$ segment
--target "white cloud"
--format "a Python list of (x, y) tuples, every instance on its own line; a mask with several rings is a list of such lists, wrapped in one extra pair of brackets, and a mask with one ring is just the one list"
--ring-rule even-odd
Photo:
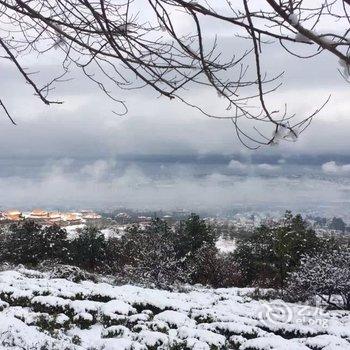
[(236, 173), (257, 174), (262, 174), (266, 175), (267, 174), (271, 175), (276, 174), (282, 169), (279, 165), (275, 165), (264, 163), (258, 164), (254, 164), (248, 163), (250, 164), (243, 163), (237, 160), (234, 159), (229, 162), (228, 167), (228, 168), (234, 170), (232, 171)]
[(263, 164), (259, 164), (256, 166), (259, 171), (266, 173), (272, 173), (277, 172), (281, 169), (280, 166), (268, 164), (266, 163), (261, 163)]
[(232, 159), (229, 163), (228, 166), (228, 168), (235, 170), (241, 171), (245, 171), (248, 170), (248, 165), (240, 162), (240, 161)]
[(342, 175), (349, 175), (350, 173), (350, 164), (339, 165), (334, 161), (330, 161), (328, 162), (323, 164), (322, 167), (322, 171), (327, 174)]
[(115, 165), (115, 162), (111, 161), (102, 160), (98, 160), (90, 164), (85, 165), (81, 170), (82, 175), (87, 175), (96, 180), (101, 179), (111, 174)]

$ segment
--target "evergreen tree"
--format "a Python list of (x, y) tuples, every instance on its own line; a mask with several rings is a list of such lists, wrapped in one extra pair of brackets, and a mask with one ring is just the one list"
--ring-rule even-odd
[(106, 257), (106, 241), (104, 235), (95, 227), (86, 227), (81, 231), (80, 235), (71, 242), (71, 246), (73, 262), (80, 267), (85, 268), (90, 270), (94, 270), (102, 265)]
[(306, 223), (300, 215), (293, 216), (290, 212), (286, 212), (285, 217), (276, 225), (272, 226), (262, 225), (254, 232), (253, 236), (245, 240), (240, 241), (236, 250), (235, 256), (245, 274), (246, 284), (251, 284), (255, 282), (261, 285), (283, 287), (288, 273), (294, 270), (299, 264), (302, 255), (309, 252), (316, 251), (320, 242), (314, 231), (308, 228)]
[(333, 218), (329, 226), (330, 229), (336, 230), (344, 232), (346, 227), (346, 225), (342, 218), (333, 217)]
[(42, 249), (43, 242), (40, 234), (42, 227), (35, 222), (27, 220), (24, 220), (23, 222), (16, 224), (12, 224), (9, 229), (9, 233), (7, 237), (6, 244), (6, 260), (14, 263), (31, 264), (37, 264), (44, 259), (43, 258), (44, 253)]
[(69, 263), (71, 261), (70, 257), (70, 253), (68, 247), (67, 232), (63, 229), (57, 225), (53, 225), (51, 226), (43, 227), (40, 231), (40, 240), (42, 243), (40, 248), (42, 252), (43, 259), (54, 260), (65, 263), (65, 262)]
[(213, 284), (217, 284), (217, 268), (213, 266), (216, 265), (219, 253), (215, 245), (217, 238), (217, 236), (213, 228), (197, 215), (192, 213), (185, 221), (181, 221), (174, 231), (173, 236), (174, 249), (183, 269), (192, 283)]
[(174, 234), (174, 240), (175, 248), (177, 255), (181, 258), (193, 255), (197, 251), (204, 246), (210, 247), (214, 247), (217, 238), (215, 233), (209, 225), (202, 219), (196, 214), (192, 213), (186, 220), (181, 222)]
[(67, 232), (56, 225), (44, 227), (30, 220), (25, 220), (22, 222), (11, 225), (8, 232), (4, 234), (3, 242), (3, 259), (14, 263), (31, 264), (37, 264), (45, 260), (57, 260), (61, 262), (66, 261), (68, 255), (67, 242)]
[(242, 277), (240, 269), (238, 265), (235, 261), (232, 255), (225, 255), (219, 253), (215, 246), (208, 246), (204, 245), (195, 253), (193, 258), (191, 261), (193, 265), (191, 266), (191, 283), (199, 283), (205, 285), (209, 285), (215, 288), (224, 287), (240, 286), (242, 283)]

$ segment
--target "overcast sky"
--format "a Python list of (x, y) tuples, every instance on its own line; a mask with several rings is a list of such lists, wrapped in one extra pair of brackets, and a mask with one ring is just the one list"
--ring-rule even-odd
[[(302, 60), (289, 55), (275, 44), (264, 48), (264, 70), (275, 72), (285, 71), (284, 85), (270, 100), (277, 105), (288, 101), (290, 110), (304, 116), (324, 102), (328, 95), (332, 95), (331, 101), (296, 143), (286, 143), (274, 148), (266, 147), (256, 151), (247, 150), (237, 141), (231, 122), (211, 119), (179, 102), (161, 98), (149, 89), (124, 92), (116, 90), (115, 95), (126, 100), (129, 110), (127, 116), (119, 117), (110, 111), (117, 107), (75, 70), (71, 75), (73, 80), (57, 87), (54, 95), (65, 101), (63, 105), (45, 106), (36, 98), (10, 62), (0, 60), (0, 96), (16, 120), (17, 126), (11, 125), (4, 114), (0, 112), (0, 204), (2, 208), (16, 207), (30, 208), (36, 206), (56, 207), (103, 208), (123, 205), (134, 208), (171, 209), (180, 207), (194, 210), (226, 208), (239, 204), (277, 203), (287, 208), (301, 206), (306, 203), (327, 205), (347, 201), (349, 186), (347, 180), (350, 176), (350, 105), (349, 86), (339, 74), (337, 60), (326, 54), (310, 60)], [(192, 90), (187, 93), (192, 100), (206, 101), (206, 107), (218, 111), (224, 110), (223, 101), (210, 91), (202, 88)], [(29, 61), (28, 66), (40, 71), (42, 75), (48, 76), (57, 70), (57, 64), (53, 57), (42, 61)], [(234, 46), (234, 41), (223, 31), (221, 44), (228, 53)]]

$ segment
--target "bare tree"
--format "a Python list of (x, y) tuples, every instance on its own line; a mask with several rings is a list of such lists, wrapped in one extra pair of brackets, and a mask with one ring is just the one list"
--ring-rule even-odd
[[(282, 109), (273, 107), (267, 100), (267, 95), (276, 91), (281, 84), (282, 72), (274, 75), (263, 72), (262, 61), (267, 44), (276, 41), (291, 54), (308, 59), (325, 51), (339, 58), (341, 76), (349, 80), (350, 64), (350, 0), (236, 0), (195, 1), (183, 0), (0, 0), (0, 44), (4, 59), (9, 59), (41, 100), (47, 105), (61, 102), (49, 98), (57, 83), (66, 81), (71, 67), (76, 66), (106, 94), (123, 108), (118, 114), (128, 113), (125, 102), (115, 97), (115, 89), (108, 86), (124, 89), (137, 89), (149, 86), (163, 96), (170, 99), (178, 99), (211, 117), (231, 120), (240, 141), (249, 148), (256, 148), (262, 145), (273, 145), (282, 140), (293, 141), (305, 130), (324, 105), (318, 106), (311, 115), (297, 116), (289, 112), (286, 106)], [(51, 50), (57, 50), (57, 59), (63, 71), (41, 87), (24, 65), (27, 54), (50, 55)], [(221, 97), (228, 112), (224, 115), (213, 114), (185, 97), (185, 90), (197, 86), (210, 86)], [(214, 25), (225, 24), (229, 29), (232, 40), (246, 39), (248, 48), (241, 53), (225, 59), (219, 37), (210, 40), (206, 34), (206, 26), (209, 20)], [(185, 34), (178, 20), (179, 16), (182, 21), (188, 21), (193, 27)], [(300, 46), (307, 47), (308, 53), (305, 57), (295, 52)], [(0, 104), (9, 118), (10, 114), (0, 99)], [(250, 120), (252, 126), (247, 129), (244, 120)], [(270, 126), (269, 132), (264, 125)]]

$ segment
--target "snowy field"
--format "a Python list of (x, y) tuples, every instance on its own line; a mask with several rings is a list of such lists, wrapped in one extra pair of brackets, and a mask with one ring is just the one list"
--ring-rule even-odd
[[(105, 237), (106, 239), (113, 238), (119, 238), (123, 235), (125, 228), (124, 226), (120, 226), (118, 229), (114, 229), (110, 228), (102, 229), (100, 231)], [(69, 240), (72, 240), (76, 238), (79, 234), (79, 230), (81, 230), (87, 227), (86, 224), (78, 224), (80, 225), (75, 225), (65, 226), (64, 228), (67, 232), (67, 236)]]
[(76, 283), (64, 279), (50, 278), (49, 275), (29, 270), (21, 269), (17, 271), (0, 271), (0, 349), (23, 349), (28, 350), (41, 349), (97, 349), (101, 350), (146, 349), (190, 349), (203, 350), (228, 349), (251, 350), (258, 349), (295, 350), (310, 349), (317, 350), (350, 349), (350, 313), (339, 311), (326, 312), (321, 309), (294, 304), (287, 304), (277, 300), (269, 302), (250, 298), (252, 290), (234, 288), (226, 289), (184, 288), (182, 292), (174, 292), (130, 286), (115, 286), (105, 283), (95, 283), (88, 281)]
[(236, 242), (235, 240), (227, 239), (221, 237), (217, 240), (216, 244), (216, 248), (222, 253), (231, 253), (235, 251), (236, 247)]

